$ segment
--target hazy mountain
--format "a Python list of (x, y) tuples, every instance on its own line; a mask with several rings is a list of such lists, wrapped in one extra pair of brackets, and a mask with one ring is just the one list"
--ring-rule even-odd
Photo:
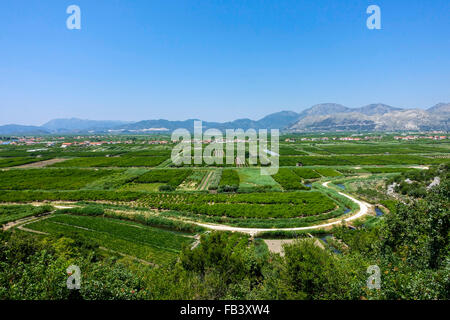
[[(257, 121), (246, 118), (223, 123), (215, 122), (202, 121), (203, 129), (213, 128), (221, 130), (232, 129), (242, 129), (246, 130), (250, 128), (257, 129), (272, 129), (276, 128), (283, 129), (294, 123), (299, 118), (299, 114), (291, 111), (283, 111), (271, 114)], [(191, 119), (182, 121), (170, 121), (168, 120), (160, 119), (158, 120), (146, 120), (117, 127), (116, 130), (129, 131), (159, 131), (156, 129), (164, 129), (171, 131), (180, 128), (184, 128), (192, 131), (194, 127), (194, 123), (195, 119)]]
[(338, 113), (326, 115), (312, 116), (308, 116), (300, 120), (289, 128), (292, 131), (363, 131), (370, 131), (374, 130), (376, 126), (373, 120), (372, 120), (367, 116), (360, 113), (347, 112), (345, 113)]
[(379, 103), (377, 104), (371, 104), (363, 107), (352, 109), (354, 112), (358, 112), (369, 116), (376, 115), (383, 115), (390, 112), (403, 110), (400, 108), (394, 107), (387, 105)]
[(311, 116), (321, 116), (333, 114), (338, 113), (343, 113), (350, 112), (353, 110), (349, 108), (339, 104), (333, 103), (325, 103), (321, 104), (318, 104), (311, 107), (303, 111), (299, 114), (299, 119)]
[[(449, 130), (450, 115), (450, 103), (440, 103), (426, 110), (418, 109), (403, 109), (380, 103), (367, 105), (359, 108), (350, 108), (336, 103), (325, 103), (315, 105), (298, 113), (291, 111), (283, 111), (267, 115), (258, 121), (245, 118), (227, 122), (202, 122), (203, 130), (214, 128), (221, 130), (232, 129), (277, 129), (293, 132), (324, 131), (421, 131), (440, 130)], [(179, 128), (184, 128), (193, 132), (195, 118), (182, 121), (172, 121), (163, 119), (153, 120), (146, 120), (135, 122), (86, 120), (72, 118), (70, 119), (54, 119), (39, 127), (35, 126), (11, 125), (0, 126), (0, 135), (36, 135), (54, 133), (85, 133), (93, 131), (97, 133), (143, 133), (162, 132), (167, 133)]]
[(10, 125), (6, 125), (0, 126), (0, 135), (42, 135), (49, 134), (50, 132), (41, 127), (35, 126), (27, 126), (23, 125), (9, 124)]
[(287, 127), (291, 125), (297, 121), (300, 117), (300, 114), (297, 113), (292, 111), (282, 111), (280, 112), (271, 114), (257, 121), (259, 127), (262, 128), (273, 129), (277, 128), (282, 129)]
[(440, 103), (428, 109), (427, 110), (428, 113), (434, 114), (439, 116), (440, 115), (445, 115), (449, 116), (450, 114), (450, 103)]
[(121, 125), (129, 123), (124, 121), (113, 121), (107, 120), (103, 121), (99, 120), (87, 120), (75, 118), (68, 119), (55, 119), (48, 122), (42, 125), (42, 127), (48, 130), (56, 132), (68, 132), (81, 131), (96, 130), (107, 129)]

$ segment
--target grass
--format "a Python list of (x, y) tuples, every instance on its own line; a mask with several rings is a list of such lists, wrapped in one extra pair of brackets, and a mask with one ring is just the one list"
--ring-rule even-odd
[(240, 191), (248, 190), (252, 190), (265, 189), (272, 191), (280, 191), (282, 190), (280, 186), (271, 176), (267, 175), (261, 175), (261, 170), (258, 168), (245, 168), (237, 170), (239, 177), (240, 182), (239, 187)]
[(173, 260), (181, 250), (183, 245), (189, 245), (194, 239), (187, 237), (183, 234), (142, 225), (132, 222), (100, 217), (78, 216), (58, 214), (47, 219), (32, 223), (27, 225), (27, 228), (38, 231), (55, 234), (64, 234), (70, 237), (76, 237), (80, 235), (83, 237), (87, 237), (99, 245), (108, 249), (132, 256), (156, 264), (161, 264), (169, 262)]

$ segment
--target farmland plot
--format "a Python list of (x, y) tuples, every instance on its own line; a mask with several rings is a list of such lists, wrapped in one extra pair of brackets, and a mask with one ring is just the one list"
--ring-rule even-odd
[(84, 216), (62, 215), (56, 215), (46, 219), (26, 225), (29, 229), (42, 232), (55, 234), (62, 233), (76, 238), (79, 235), (89, 238), (100, 246), (156, 264), (160, 264), (169, 262), (175, 258), (180, 251), (183, 245), (190, 244), (193, 240), (182, 233), (145, 226), (136, 223), (107, 218)]
[(85, 185), (103, 177), (110, 175), (115, 172), (112, 170), (98, 170), (76, 169), (13, 169), (15, 170), (0, 171), (0, 190), (75, 190), (83, 188)]
[(273, 191), (280, 191), (282, 190), (277, 182), (269, 175), (261, 175), (261, 170), (258, 168), (246, 168), (237, 170), (239, 177), (240, 184), (239, 185), (239, 190), (252, 190), (265, 189)]

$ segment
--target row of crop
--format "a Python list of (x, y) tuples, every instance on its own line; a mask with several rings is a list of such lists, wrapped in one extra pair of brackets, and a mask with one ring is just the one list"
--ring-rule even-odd
[(83, 237), (88, 238), (98, 245), (114, 251), (148, 261), (157, 264), (167, 263), (173, 260), (184, 245), (189, 244), (193, 240), (183, 236), (178, 236), (173, 232), (142, 226), (142, 228), (136, 227), (136, 224), (129, 224), (112, 219), (96, 217), (65, 215), (57, 215), (47, 219), (29, 224), (27, 228), (38, 231), (54, 234), (64, 234), (68, 237), (78, 238)]
[(359, 165), (410, 165), (417, 164), (417, 165), (449, 163), (449, 158), (430, 157), (411, 155), (375, 155), (373, 156), (280, 156), (280, 166), (295, 166), (301, 164), (307, 166), (323, 165), (328, 166)]
[(330, 168), (318, 168), (314, 170), (316, 171), (316, 172), (325, 177), (332, 177), (341, 176), (342, 174), (335, 170)]
[(16, 166), (28, 164), (45, 160), (46, 160), (50, 159), (48, 158), (24, 157), (19, 157), (15, 158), (0, 158), (0, 168), (3, 168)]
[(329, 231), (319, 230), (315, 230), (314, 229), (310, 230), (286, 231), (282, 230), (272, 231), (267, 231), (261, 232), (255, 235), (255, 237), (263, 239), (292, 239), (301, 238), (299, 239), (309, 238), (309, 235), (313, 235), (317, 237), (325, 236), (325, 235), (329, 234)]
[(223, 173), (222, 174), (221, 179), (219, 185), (219, 192), (233, 192), (237, 191), (239, 187), (240, 179), (238, 174), (236, 170), (230, 169), (226, 169), (221, 172)]
[(35, 190), (39, 189), (44, 190), (76, 190), (81, 188), (97, 179), (113, 174), (116, 171), (110, 170), (94, 170), (72, 169), (32, 169), (24, 170), (16, 169), (14, 170), (0, 171), (0, 190)]
[[(333, 210), (336, 206), (334, 201), (319, 192), (309, 193), (297, 192), (291, 194), (290, 197), (282, 197), (283, 193), (247, 194), (240, 194), (229, 196), (219, 194), (215, 195), (204, 194), (188, 195), (150, 195), (140, 200), (139, 203), (144, 206), (153, 208), (191, 212), (197, 214), (233, 217), (266, 218), (291, 217), (298, 217), (310, 215), (314, 215)], [(293, 198), (295, 201), (288, 201)]]
[(272, 176), (273, 179), (281, 185), (284, 190), (308, 190), (311, 189), (307, 187), (302, 184), (300, 180), (300, 177), (297, 175), (291, 170), (287, 168), (280, 168), (277, 173)]
[(5, 205), (0, 207), (0, 225), (26, 217), (32, 216), (39, 215), (50, 212), (55, 209), (49, 205), (36, 206), (30, 205)]
[(321, 148), (331, 153), (338, 154), (384, 154), (388, 153), (393, 154), (400, 154), (423, 153), (446, 153), (449, 151), (447, 149), (434, 146), (428, 146), (417, 144), (394, 143), (396, 144), (341, 144), (327, 145), (321, 146)]
[(248, 218), (274, 218), (299, 217), (311, 215), (316, 215), (335, 208), (334, 204), (327, 206), (323, 203), (319, 202), (293, 206), (288, 204), (272, 204), (268, 205), (254, 204), (229, 204), (217, 203), (212, 206), (207, 204), (166, 203), (147, 203), (151, 207), (156, 207), (160, 209), (165, 209), (191, 212), (197, 214), (220, 216)]
[(293, 148), (293, 147), (281, 145), (279, 148), (279, 154), (282, 155), (307, 155), (307, 153), (303, 151)]
[(192, 170), (188, 169), (175, 169), (177, 170), (169, 169), (164, 169), (160, 170), (152, 170), (138, 177), (134, 182), (137, 183), (164, 183), (172, 187), (176, 187), (182, 182), (191, 174), (192, 174)]
[(160, 164), (168, 158), (165, 156), (131, 156), (123, 155), (125, 156), (105, 157), (93, 157), (77, 158), (68, 160), (50, 165), (53, 167), (154, 167)]
[(12, 202), (23, 203), (35, 201), (98, 201), (102, 200), (107, 201), (133, 201), (145, 196), (147, 194), (142, 192), (120, 191), (81, 190), (73, 191), (24, 191), (19, 190), (15, 191), (4, 191), (0, 192), (0, 202)]
[(101, 216), (121, 220), (132, 221), (140, 223), (144, 225), (171, 230), (179, 232), (194, 233), (205, 231), (205, 228), (202, 227), (195, 224), (170, 219), (155, 215), (150, 215), (145, 212), (140, 213), (134, 212), (114, 210), (110, 210), (103, 208), (103, 205), (95, 204), (90, 204), (84, 207), (77, 207), (57, 210), (54, 214), (68, 214), (92, 216)]
[(296, 168), (292, 169), (292, 171), (301, 178), (304, 179), (314, 179), (321, 178), (321, 175), (320, 175), (315, 171), (311, 169), (307, 168)]
[(207, 188), (209, 190), (217, 190), (219, 186), (220, 182), (222, 178), (222, 170), (214, 170), (212, 175), (209, 180)]
[(319, 192), (314, 191), (310, 192), (298, 191), (300, 192), (288, 192), (284, 193), (276, 192), (242, 194), (216, 194), (194, 193), (155, 193), (149, 194), (144, 198), (150, 200), (153, 202), (173, 202), (196, 203), (206, 203), (210, 204), (221, 203), (241, 203), (264, 204), (277, 204), (282, 203), (294, 205), (299, 204), (303, 204), (312, 201), (325, 201), (326, 197)]

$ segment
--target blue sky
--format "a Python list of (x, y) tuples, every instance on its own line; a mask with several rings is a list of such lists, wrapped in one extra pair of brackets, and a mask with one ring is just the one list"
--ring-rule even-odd
[[(197, 118), (213, 121), (222, 121), (245, 117), (256, 119), (281, 110), (300, 111), (317, 103), (334, 102), (353, 107), (379, 102), (406, 108), (425, 108), (440, 102), (450, 102), (450, 0), (368, 1), (319, 0), (313, 1), (255, 0), (251, 1), (139, 0), (132, 1), (116, 0), (1, 0), (0, 8), (0, 123), (41, 124), (53, 118), (76, 117), (91, 119), (136, 120), (163, 118), (174, 120)], [(366, 8), (372, 4), (380, 5), (382, 30), (367, 30), (366, 25)], [(66, 25), (66, 7), (76, 3), (81, 9), (81, 30), (67, 30)]]

